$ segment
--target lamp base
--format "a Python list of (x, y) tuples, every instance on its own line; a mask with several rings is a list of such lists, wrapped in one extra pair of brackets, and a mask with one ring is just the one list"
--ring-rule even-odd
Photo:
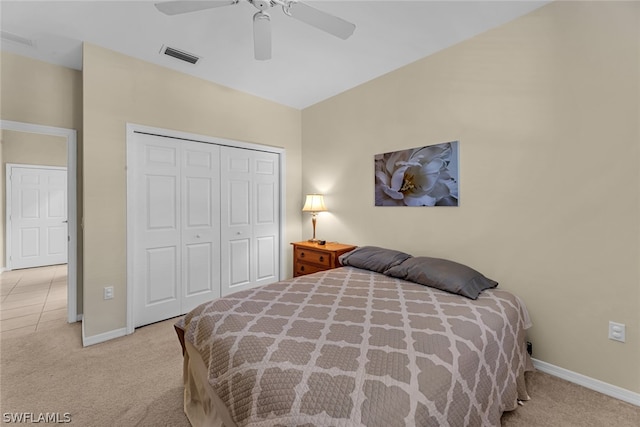
[(327, 244), (326, 240), (318, 239), (309, 239), (308, 242), (310, 243), (314, 243), (320, 246), (323, 246)]

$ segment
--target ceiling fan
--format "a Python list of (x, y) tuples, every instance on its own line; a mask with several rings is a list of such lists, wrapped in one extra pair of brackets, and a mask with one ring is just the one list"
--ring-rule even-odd
[[(271, 34), (270, 15), (265, 11), (275, 6), (281, 6), (285, 15), (292, 17), (344, 40), (351, 36), (355, 29), (355, 25), (345, 20), (322, 11), (295, 0), (246, 0), (259, 10), (253, 15), (254, 56), (258, 60), (266, 60), (271, 59)], [(168, 15), (173, 15), (200, 11), (239, 3), (242, 0), (180, 0), (155, 3), (156, 8), (161, 12)]]

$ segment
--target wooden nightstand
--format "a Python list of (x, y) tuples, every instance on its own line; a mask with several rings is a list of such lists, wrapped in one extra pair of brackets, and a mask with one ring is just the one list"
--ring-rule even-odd
[(328, 242), (324, 245), (320, 245), (312, 242), (305, 241), (292, 243), (294, 250), (294, 277), (300, 276), (320, 271), (336, 268), (341, 266), (338, 260), (339, 256), (356, 248), (356, 246), (330, 242)]

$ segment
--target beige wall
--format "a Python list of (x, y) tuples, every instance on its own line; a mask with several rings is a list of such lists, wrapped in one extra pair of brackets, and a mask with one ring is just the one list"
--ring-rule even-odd
[[(639, 45), (640, 3), (555, 2), (522, 18), (370, 82), (303, 111), (303, 191), (323, 191), (330, 212), (319, 217), (318, 233), (322, 238), (360, 245), (372, 244), (405, 250), (415, 254), (449, 258), (473, 266), (523, 298), (528, 306), (534, 325), (529, 335), (537, 359), (640, 393), (640, 285), (639, 260), (640, 216)], [(460, 140), (460, 207), (448, 208), (374, 207), (373, 154), (443, 142)], [(627, 324), (627, 343), (607, 340), (608, 320)]]
[[(300, 239), (301, 173), (301, 111), (287, 107), (107, 50), (90, 44), (85, 44), (83, 53), (84, 107), (84, 208), (85, 230), (84, 253), (84, 330), (87, 338), (126, 327), (126, 185), (125, 168), (126, 142), (125, 127), (127, 122), (285, 148), (286, 152), (286, 220), (285, 238), (289, 241)], [(115, 299), (105, 301), (102, 296), (103, 286), (115, 286)], [(287, 271), (291, 270), (291, 256), (287, 255)]]
[(8, 130), (2, 129), (3, 162), (8, 163), (57, 166), (67, 166), (67, 152), (66, 139), (59, 136), (47, 135)]
[(1, 84), (1, 98), (0, 111), (2, 119), (77, 130), (80, 135), (82, 120), (82, 75), (79, 71), (51, 64), (2, 51), (0, 56)]
[[(0, 119), (76, 130), (78, 151), (81, 152), (82, 140), (82, 73), (78, 71), (2, 51), (0, 55)], [(78, 297), (77, 312), (82, 313), (81, 299), (82, 295), (82, 262), (81, 255), (82, 231), (78, 223), (78, 259), (77, 292)], [(17, 153), (13, 147), (10, 151), (25, 161), (30, 158), (29, 149), (24, 149), (26, 144), (34, 143), (21, 139)], [(79, 204), (82, 196), (82, 183), (78, 180), (77, 184)], [(47, 149), (54, 149), (50, 139), (46, 139)], [(0, 183), (4, 189), (4, 171)], [(0, 216), (4, 225), (4, 208)], [(5, 158), (2, 162), (18, 162)], [(2, 260), (4, 266), (4, 253), (0, 252)], [(82, 215), (79, 205), (78, 218)], [(81, 165), (78, 165), (78, 175), (81, 171)], [(21, 136), (26, 139), (28, 133)]]
[[(85, 119), (90, 150), (79, 158), (88, 164), (86, 195), (89, 269), (83, 276), (89, 281), (84, 332), (94, 335), (125, 327), (125, 122), (131, 122), (282, 147), (287, 149), (287, 242), (311, 235), (309, 216), (300, 214), (302, 193), (324, 191), (330, 212), (319, 215), (318, 234), (321, 238), (359, 244), (380, 244), (420, 254), (448, 257), (472, 265), (523, 297), (535, 322), (530, 334), (536, 358), (639, 393), (640, 389), (640, 224), (639, 123), (640, 15), (638, 3), (557, 2), (520, 19), (303, 111), (297, 111), (89, 45), (85, 47)], [(461, 206), (457, 208), (373, 208), (373, 154), (441, 142), (461, 140)], [(76, 129), (82, 150), (82, 73), (4, 52), (1, 53), (1, 119)], [(627, 324), (627, 341), (624, 345), (606, 339), (608, 319)], [(102, 288), (106, 283), (116, 285), (116, 299), (102, 302)]]

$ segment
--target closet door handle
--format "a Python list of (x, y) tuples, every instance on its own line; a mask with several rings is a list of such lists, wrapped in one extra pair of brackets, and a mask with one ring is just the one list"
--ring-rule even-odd
[(198, 239), (202, 236), (199, 235), (194, 236)]

